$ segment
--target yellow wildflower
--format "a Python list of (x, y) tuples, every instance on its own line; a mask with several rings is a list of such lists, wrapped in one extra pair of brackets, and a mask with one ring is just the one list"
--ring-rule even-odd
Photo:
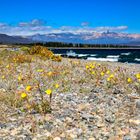
[(91, 74), (95, 75), (95, 71), (92, 71)]
[(107, 70), (106, 74), (110, 74), (110, 70)]
[(22, 78), (19, 74), (18, 79), (20, 82), (22, 79)]
[(90, 67), (93, 69), (96, 67), (93, 65)]
[(5, 79), (5, 76), (4, 75), (0, 78)]
[(140, 73), (138, 73), (137, 75), (136, 73), (136, 78), (139, 79), (140, 79)]
[(49, 95), (52, 94), (52, 90), (50, 89), (48, 89), (44, 92), (47, 92), (45, 93)]
[(108, 83), (111, 79), (109, 76), (107, 79)]
[(21, 99), (22, 97), (23, 99), (27, 97), (27, 95), (24, 91), (21, 95)]
[(30, 91), (31, 90), (31, 86), (27, 86), (26, 89), (26, 91)]
[(94, 65), (91, 64), (88, 66), (92, 67)]
[(47, 74), (48, 76), (52, 76), (53, 73), (52, 72), (48, 72)]
[(114, 75), (112, 74), (111, 73), (110, 78), (114, 78)]
[(86, 69), (89, 69), (89, 67), (90, 66), (86, 65)]
[(11, 67), (10, 66), (9, 63), (6, 67), (7, 68)]
[(56, 89), (59, 88), (59, 84), (55, 84), (55, 87)]
[(132, 81), (131, 77), (130, 79), (129, 77), (127, 80), (128, 83), (131, 83)]
[(38, 69), (37, 72), (43, 72), (43, 69)]
[(103, 72), (101, 72), (101, 76), (104, 76), (105, 73)]

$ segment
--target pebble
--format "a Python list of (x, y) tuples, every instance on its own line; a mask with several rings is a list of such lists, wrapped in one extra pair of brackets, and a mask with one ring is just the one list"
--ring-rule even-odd
[(140, 109), (140, 100), (139, 100), (137, 101), (136, 102), (136, 108)]
[(56, 137), (52, 140), (61, 140), (61, 138), (60, 137)]
[[(40, 114), (33, 110), (29, 113), (21, 112), (19, 109), (14, 115), (10, 116), (10, 111), (12, 115), (14, 110), (8, 110), (9, 117), (5, 118), (10, 121), (5, 124), (1, 120), (1, 114), (0, 117), (0, 139), (11, 140), (19, 139), (32, 140), (44, 140), (48, 139), (55, 140), (68, 140), (66, 139), (75, 140), (96, 140), (94, 139), (103, 140), (120, 140), (119, 129), (122, 130), (121, 136), (123, 140), (133, 140), (133, 136), (137, 137), (137, 140), (140, 140), (140, 132), (136, 132), (138, 129), (140, 124), (139, 115), (139, 111), (138, 111), (130, 117), (131, 104), (138, 109), (140, 108), (139, 93), (133, 101), (137, 102), (132, 102), (128, 97), (131, 93), (124, 93), (125, 90), (121, 87), (116, 88), (115, 86), (108, 88), (104, 86), (105, 82), (103, 81), (99, 81), (99, 85), (95, 85), (94, 78), (86, 79), (89, 75), (83, 72), (83, 69), (80, 67), (75, 67), (77, 72), (75, 75), (75, 69), (68, 75), (59, 81), (60, 83), (60, 91), (58, 87), (58, 89), (53, 91), (52, 104), (51, 102), (52, 112), (47, 114)], [(67, 61), (64, 60), (62, 63), (56, 63), (58, 67), (63, 65), (64, 61), (68, 69), (70, 65), (67, 65)], [(48, 62), (43, 61), (45, 67), (42, 67), (40, 62), (39, 67), (46, 68), (46, 71), (49, 71), (49, 67), (46, 67)], [(40, 103), (40, 99), (37, 93), (35, 92), (36, 103)], [(85, 82), (79, 85), (78, 81), (81, 75)], [(21, 90), (25, 89), (25, 85), (19, 85), (16, 90)], [(36, 65), (34, 69), (35, 71), (38, 66), (35, 62), (31, 65)], [(80, 91), (81, 88), (86, 88), (82, 94)], [(61, 87), (61, 80), (64, 80), (62, 88)], [(125, 131), (124, 132), (125, 128), (129, 128), (129, 132)], [(69, 89), (63, 92), (64, 88), (68, 88)], [(69, 79), (71, 75), (73, 82)], [(35, 131), (30, 132), (31, 128)], [(81, 60), (83, 64), (84, 64), (84, 60)], [(35, 84), (30, 81), (30, 84)], [(6, 85), (4, 88), (7, 91)], [(25, 70), (26, 73), (28, 67)], [(113, 69), (109, 69), (113, 72)], [(5, 91), (2, 88), (1, 91)], [(21, 67), (19, 64), (19, 69)], [(5, 84), (1, 82), (0, 84)], [(114, 68), (115, 62), (113, 66)], [(59, 78), (59, 76), (55, 79)], [(47, 87), (50, 85), (46, 85)]]
[(81, 116), (83, 117), (81, 118), (89, 121), (92, 121), (94, 118), (94, 116), (89, 114), (82, 114)]
[(114, 123), (115, 121), (115, 117), (113, 115), (109, 115), (105, 117), (105, 120), (110, 123)]
[(130, 135), (127, 135), (123, 137), (123, 140), (132, 140)]
[(120, 94), (121, 92), (122, 91), (118, 89), (114, 89), (113, 92), (113, 94)]
[(95, 140), (95, 138), (90, 138), (87, 140)]
[(6, 128), (6, 125), (5, 124), (1, 124), (0, 122), (0, 129)]

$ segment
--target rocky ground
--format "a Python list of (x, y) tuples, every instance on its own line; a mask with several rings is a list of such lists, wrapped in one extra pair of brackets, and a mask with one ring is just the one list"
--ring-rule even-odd
[[(34, 58), (34, 61), (29, 64), (28, 63), (24, 63), (16, 65), (6, 62), (0, 65), (1, 69), (1, 77), (4, 75), (6, 77), (0, 79), (0, 90), (1, 98), (0, 102), (1, 106), (0, 109), (1, 113), (0, 120), (0, 140), (140, 140), (140, 81), (137, 81), (134, 75), (140, 72), (140, 65), (103, 62), (97, 62), (82, 60), (69, 59), (63, 58), (61, 62), (53, 62), (49, 60), (41, 60), (38, 58)], [(45, 87), (52, 87), (53, 82), (59, 84), (59, 88), (53, 91), (51, 103), (51, 113), (39, 113), (34, 110), (26, 111), (22, 111), (21, 107), (14, 107), (5, 102), (3, 97), (6, 93), (9, 97), (11, 92), (18, 92), (27, 85), (31, 85), (33, 87), (36, 83), (35, 78), (41, 81), (42, 90), (45, 90)], [(45, 72), (49, 72), (60, 73), (55, 78), (49, 79), (49, 77), (45, 75)], [(106, 80), (109, 74), (113, 74), (116, 79), (111, 82)], [(29, 94), (35, 94), (33, 98), (38, 98), (38, 91), (32, 89)], [(24, 80), (19, 82), (17, 78), (21, 72)], [(37, 69), (41, 69), (44, 73), (44, 75), (38, 74)], [(127, 78), (131, 77), (132, 81), (127, 83)], [(29, 68), (31, 76), (29, 80), (28, 80)], [(109, 70), (108, 74), (105, 73)], [(9, 64), (9, 67), (5, 67)]]

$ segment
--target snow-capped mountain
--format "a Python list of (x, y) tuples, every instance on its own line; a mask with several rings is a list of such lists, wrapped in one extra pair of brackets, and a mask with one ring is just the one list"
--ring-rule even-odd
[(98, 33), (100, 32), (95, 32), (85, 33), (87, 32), (81, 33), (72, 33), (66, 32), (64, 33), (55, 33), (41, 34), (37, 34), (30, 36), (11, 36), (3, 34), (0, 34), (0, 43), (26, 43), (43, 42), (59, 42), (74, 43), (78, 43), (95, 44), (120, 44), (135, 45), (140, 46), (140, 34), (130, 34), (124, 33), (108, 32)]
[(94, 32), (90, 33), (76, 33), (78, 34), (70, 33), (56, 33), (42, 34), (44, 35), (39, 34), (31, 35), (33, 36), (28, 36), (28, 38), (34, 40), (34, 41), (49, 42), (60, 42), (77, 43), (83, 43), (100, 44), (129, 44), (131, 42), (140, 42), (140, 34), (131, 34), (123, 33), (107, 32), (100, 33)]

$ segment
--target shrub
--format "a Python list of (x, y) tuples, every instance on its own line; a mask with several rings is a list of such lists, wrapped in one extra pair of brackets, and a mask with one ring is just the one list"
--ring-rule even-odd
[(53, 59), (51, 60), (59, 62), (62, 60), (61, 56), (56, 56), (53, 52), (49, 50), (45, 47), (39, 46), (36, 46), (32, 47), (29, 51), (29, 53), (32, 55), (38, 55), (45, 58), (49, 59)]
[(53, 61), (61, 62), (62, 60), (62, 58), (59, 54), (58, 56), (54, 55), (52, 58)]
[(29, 53), (30, 48), (26, 46), (23, 46), (19, 49), (24, 52)]
[(16, 63), (26, 63), (24, 62), (30, 63), (32, 60), (32, 56), (23, 54), (15, 54), (13, 55), (11, 60)]

